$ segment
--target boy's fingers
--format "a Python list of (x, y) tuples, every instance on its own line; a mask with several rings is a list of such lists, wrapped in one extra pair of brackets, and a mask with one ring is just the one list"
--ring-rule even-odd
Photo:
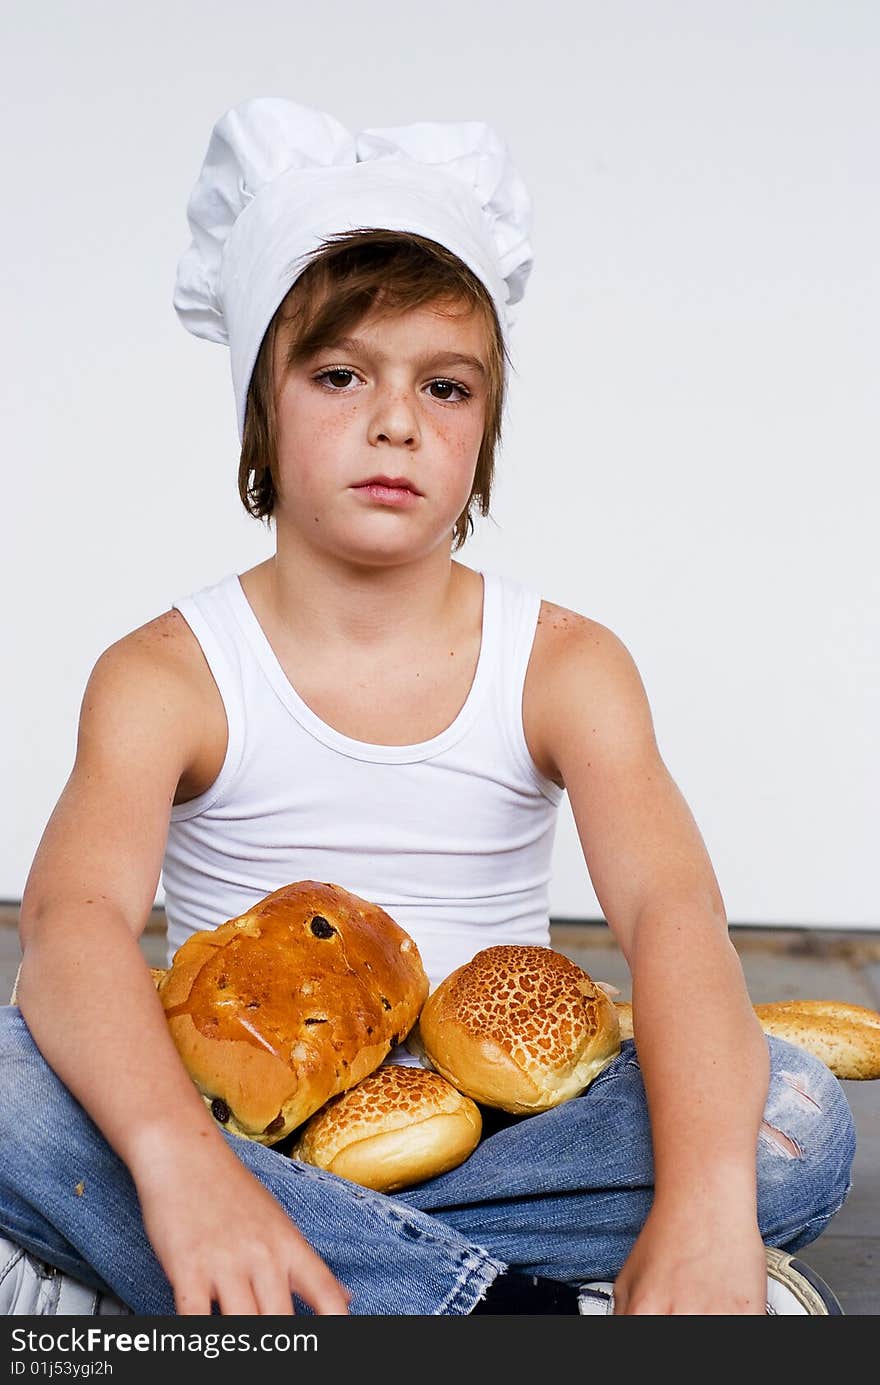
[(254, 1288), (249, 1279), (238, 1272), (237, 1274), (218, 1278), (213, 1297), (219, 1304), (221, 1314), (228, 1316), (240, 1315), (247, 1316), (255, 1316), (261, 1314)]
[(308, 1303), (317, 1315), (348, 1315), (351, 1294), (335, 1277), (323, 1261), (317, 1257), (317, 1267), (299, 1262), (291, 1266), (290, 1277), (290, 1288), (301, 1299)]
[(175, 1312), (182, 1316), (208, 1316), (216, 1301), (223, 1316), (295, 1316), (294, 1293), (319, 1315), (348, 1315), (349, 1291), (337, 1281), (329, 1269), (315, 1252), (302, 1253), (302, 1248), (298, 1248), (285, 1279), (283, 1265), (264, 1262), (249, 1272), (240, 1267), (223, 1276), (217, 1276), (211, 1288), (208, 1280), (181, 1285), (175, 1292)]
[(319, 1315), (347, 1315), (351, 1294), (336, 1278), (331, 1269), (301, 1233), (296, 1231), (296, 1241), (289, 1259), (289, 1287)]
[(292, 1297), (292, 1293), (282, 1267), (274, 1265), (262, 1267), (253, 1273), (252, 1282), (260, 1315), (281, 1316), (290, 1316), (295, 1314)]
[(212, 1299), (207, 1283), (191, 1282), (174, 1287), (175, 1303), (175, 1311), (177, 1315), (186, 1316), (201, 1316), (210, 1315)]

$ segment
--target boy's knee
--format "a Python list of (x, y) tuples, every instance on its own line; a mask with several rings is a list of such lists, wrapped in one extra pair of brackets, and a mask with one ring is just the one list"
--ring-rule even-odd
[(841, 1142), (846, 1148), (854, 1144), (854, 1121), (842, 1084), (825, 1063), (805, 1050), (775, 1036), (768, 1036), (771, 1059), (770, 1085), (764, 1115), (766, 1124), (774, 1126), (774, 1116), (784, 1114), (793, 1125), (808, 1135), (810, 1145), (814, 1145), (819, 1134), (834, 1145)]
[(850, 1187), (851, 1169), (855, 1151), (855, 1129), (852, 1114), (841, 1083), (823, 1062), (789, 1042), (768, 1037), (771, 1054), (770, 1085), (758, 1139), (759, 1198), (780, 1213), (785, 1209), (807, 1221), (828, 1216), (841, 1205)]
[(0, 1005), (0, 1130), (4, 1143), (18, 1138), (22, 1132), (39, 1123), (50, 1120), (55, 1098), (69, 1094), (40, 1052), (18, 1007)]

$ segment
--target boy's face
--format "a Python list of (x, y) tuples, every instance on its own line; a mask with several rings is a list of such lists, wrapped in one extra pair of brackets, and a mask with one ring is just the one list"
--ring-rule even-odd
[[(488, 382), (483, 322), (475, 311), (447, 313), (428, 305), (399, 316), (369, 317), (361, 322), (347, 343), (320, 349), (308, 360), (283, 372), (289, 328), (282, 322), (276, 335), (274, 359), (279, 488), (275, 517), (279, 544), (286, 535), (353, 561), (375, 565), (413, 560), (446, 543), (470, 496), (486, 417)], [(398, 503), (364, 489), (362, 484), (378, 476), (406, 479), (419, 494)], [(471, 356), (483, 366), (460, 360), (451, 356)]]

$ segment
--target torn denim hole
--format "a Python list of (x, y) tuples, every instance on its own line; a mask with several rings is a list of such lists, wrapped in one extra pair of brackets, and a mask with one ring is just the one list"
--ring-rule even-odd
[(796, 1141), (777, 1128), (762, 1120), (759, 1135), (777, 1152), (781, 1152), (792, 1158), (803, 1159), (803, 1151)]
[[(803, 1149), (795, 1139), (762, 1119), (759, 1133), (775, 1151), (780, 1151), (793, 1158), (803, 1159)], [(800, 1104), (805, 1104), (811, 1111), (821, 1113), (823, 1108), (806, 1088), (804, 1078), (800, 1075), (782, 1070), (779, 1075), (787, 1085), (793, 1095), (792, 1099), (798, 1100)]]
[(822, 1108), (816, 1099), (806, 1089), (804, 1085), (805, 1079), (787, 1071), (781, 1071), (780, 1076), (810, 1105), (816, 1110), (821, 1112)]

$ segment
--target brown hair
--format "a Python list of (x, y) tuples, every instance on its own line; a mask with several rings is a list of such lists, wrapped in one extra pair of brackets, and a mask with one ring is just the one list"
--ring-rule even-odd
[(323, 241), (276, 311), (264, 335), (248, 388), (238, 479), (239, 494), (248, 514), (268, 521), (275, 508), (278, 490), (275, 399), (273, 366), (276, 333), (282, 321), (295, 323), (286, 358), (287, 369), (310, 356), (316, 349), (350, 333), (371, 311), (399, 314), (428, 303), (440, 310), (481, 313), (485, 324), (488, 378), (485, 425), (469, 501), (454, 526), (453, 552), (461, 547), (474, 529), (473, 510), (488, 516), (496, 448), (500, 439), (508, 357), (492, 299), (482, 283), (459, 258), (440, 244), (415, 234), (381, 229), (356, 229)]

